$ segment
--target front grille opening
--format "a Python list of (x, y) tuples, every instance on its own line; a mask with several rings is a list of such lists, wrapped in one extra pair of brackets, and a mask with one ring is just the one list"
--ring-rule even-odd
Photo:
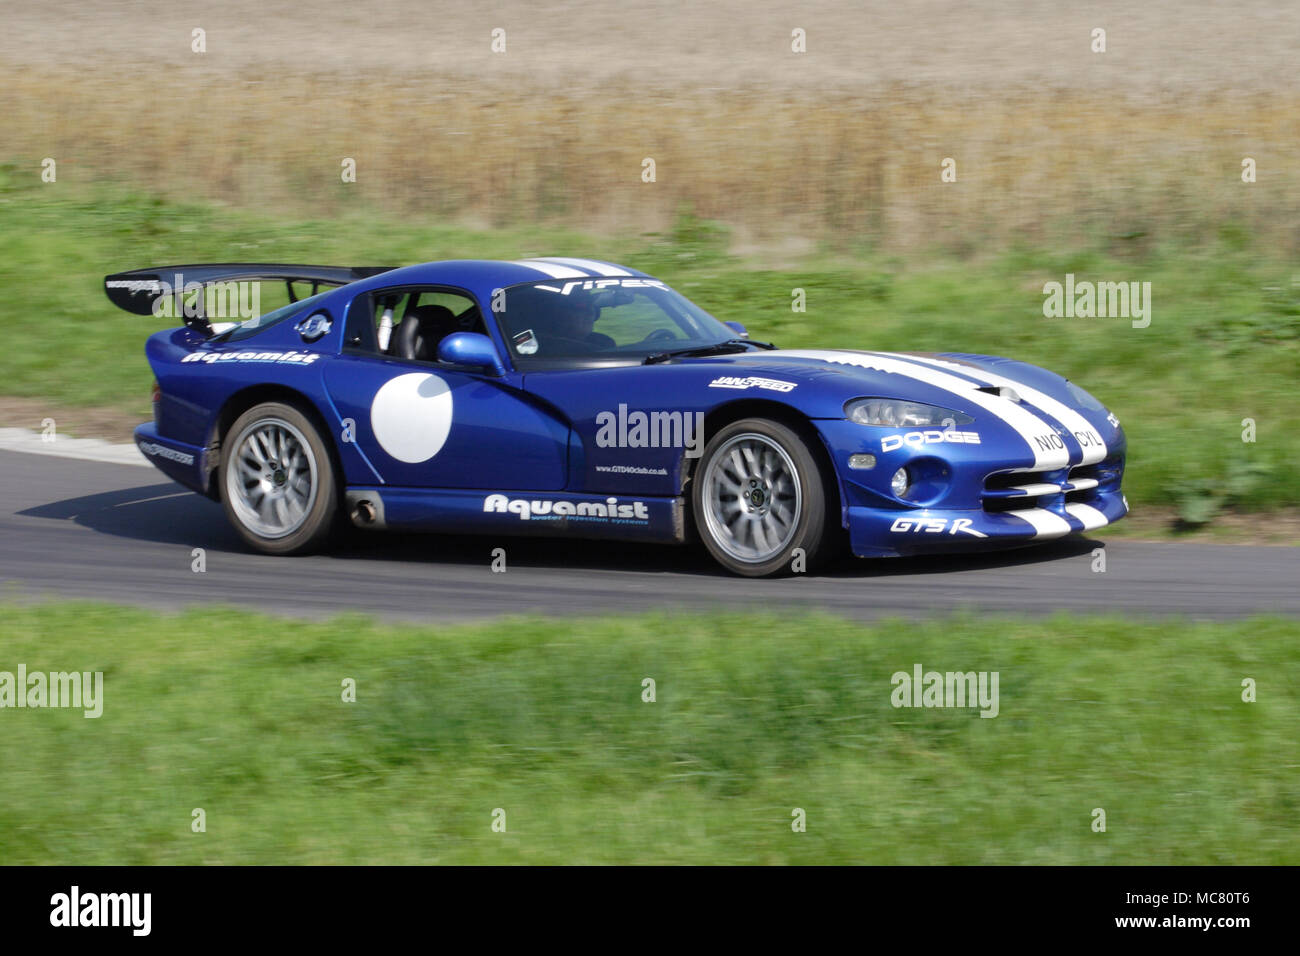
[(1020, 496), (1009, 498), (992, 498), (983, 500), (983, 510), (987, 513), (1003, 513), (1041, 507), (1039, 497)]
[(1097, 463), (1092, 464), (1076, 466), (1070, 470), (1069, 474), (1068, 481), (1077, 481), (1083, 479), (1092, 479), (1097, 480), (1099, 477), (1099, 467)]
[(1000, 513), (1045, 507), (1060, 501), (1059, 494), (1021, 495), (1006, 496), (1000, 493), (1022, 486), (1046, 485), (1056, 488), (1065, 479), (1063, 470), (1049, 472), (1033, 471), (1013, 471), (993, 473), (986, 476), (982, 504), (983, 510), (988, 513)]
[(1004, 490), (1015, 486), (1040, 483), (1048, 480), (1043, 472), (1002, 472), (989, 475), (984, 482), (987, 490)]

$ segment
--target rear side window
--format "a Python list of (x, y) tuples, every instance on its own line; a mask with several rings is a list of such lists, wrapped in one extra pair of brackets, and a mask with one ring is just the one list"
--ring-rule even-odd
[(333, 289), (291, 303), (241, 322), (225, 334), (222, 341), (235, 342), (249, 337), (271, 326), (289, 319), (306, 309), (312, 308)]

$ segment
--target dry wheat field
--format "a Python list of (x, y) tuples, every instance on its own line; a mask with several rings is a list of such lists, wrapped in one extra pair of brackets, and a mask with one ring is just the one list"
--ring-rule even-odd
[[(404, 0), (371, 6), (330, 0), (316, 4), (56, 1), (37, 5), (6, 4), (0, 42), (0, 160), (13, 176), (39, 175), (42, 159), (56, 158), (60, 184), (123, 184), (147, 193), (326, 216), (357, 204), (402, 215), (486, 226), (546, 223), (617, 235), (661, 229), (684, 209), (731, 226), (736, 240), (861, 242), (888, 251), (938, 245), (960, 252), (1089, 237), (1210, 238), (1227, 222), (1290, 252), (1300, 245), (1300, 79), (1300, 5), (1274, 2), (1097, 3), (832, 0), (801, 4), (683, 2), (438, 4)], [(1245, 158), (1256, 162), (1256, 182), (1241, 181)], [(343, 161), (355, 162), (356, 182), (342, 183)], [(955, 163), (956, 182), (940, 181), (946, 159)], [(1105, 30), (1106, 52), (1093, 52), (1097, 28)], [(793, 31), (803, 31), (806, 52), (793, 52)], [(654, 182), (642, 181), (646, 159), (654, 160)]]

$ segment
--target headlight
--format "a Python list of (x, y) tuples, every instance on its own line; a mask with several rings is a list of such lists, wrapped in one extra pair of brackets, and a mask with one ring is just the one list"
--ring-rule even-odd
[(906, 468), (899, 468), (892, 477), (891, 482), (891, 489), (896, 497), (901, 498), (906, 492), (910, 484), (909, 476)]
[(1066, 389), (1077, 404), (1085, 408), (1096, 411), (1106, 411), (1105, 406), (1088, 392), (1071, 382), (1066, 381)]
[(893, 427), (964, 425), (972, 423), (974, 419), (965, 413), (947, 408), (900, 400), (877, 398), (861, 398), (848, 401), (844, 407), (846, 419), (860, 424)]

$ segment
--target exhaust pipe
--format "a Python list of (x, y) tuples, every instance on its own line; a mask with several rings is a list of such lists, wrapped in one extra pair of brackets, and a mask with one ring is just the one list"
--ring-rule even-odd
[(386, 527), (384, 502), (381, 494), (375, 489), (355, 489), (346, 491), (344, 510), (356, 527), (381, 529)]
[(365, 499), (357, 501), (351, 513), (352, 520), (355, 524), (364, 526), (373, 524), (377, 518), (377, 513), (373, 503)]

